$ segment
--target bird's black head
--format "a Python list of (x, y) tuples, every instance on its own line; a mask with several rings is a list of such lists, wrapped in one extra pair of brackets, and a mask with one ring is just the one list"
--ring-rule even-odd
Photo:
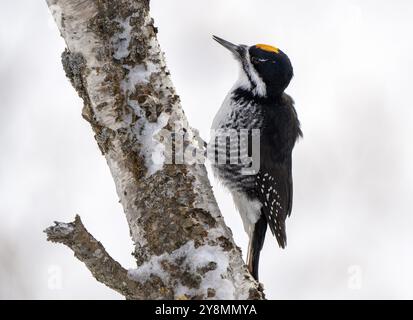
[(240, 62), (242, 67), (241, 72), (241, 76), (239, 82), (239, 86), (251, 91), (256, 95), (262, 97), (276, 97), (282, 94), (289, 84), (293, 76), (293, 69), (290, 61), (287, 55), (279, 49), (270, 45), (259, 44), (252, 46), (240, 45), (236, 45), (215, 36), (214, 39), (233, 53), (236, 59)]
[(271, 46), (258, 44), (249, 48), (249, 56), (251, 63), (266, 85), (267, 89), (267, 95), (276, 94), (281, 94), (288, 86), (293, 76), (293, 69), (290, 60), (286, 54), (277, 48)]

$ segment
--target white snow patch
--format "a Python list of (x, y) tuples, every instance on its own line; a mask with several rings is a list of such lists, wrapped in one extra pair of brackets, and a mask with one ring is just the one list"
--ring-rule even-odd
[(197, 269), (206, 267), (210, 262), (215, 262), (216, 266), (215, 270), (208, 271), (205, 275), (201, 275), (203, 279), (198, 289), (191, 289), (180, 283), (177, 284), (175, 291), (175, 298), (188, 293), (192, 295), (207, 295), (208, 288), (213, 288), (217, 291), (214, 299), (234, 299), (234, 287), (231, 282), (225, 278), (229, 264), (227, 253), (219, 246), (215, 246), (205, 245), (195, 248), (193, 240), (185, 244), (185, 245), (171, 253), (152, 257), (151, 260), (145, 263), (137, 269), (133, 269), (129, 270), (128, 274), (131, 279), (143, 283), (149, 279), (151, 275), (160, 277), (166, 283), (168, 283), (168, 273), (163, 270), (161, 262), (167, 261), (173, 264), (178, 260), (183, 258), (185, 259), (181, 268), (185, 269), (192, 273), (197, 273)]
[[(217, 242), (219, 237), (223, 236), (229, 239), (233, 239), (231, 230), (226, 227), (222, 216), (220, 212), (214, 197), (210, 195), (211, 191), (206, 171), (205, 166), (194, 166), (189, 168), (191, 172), (196, 178), (194, 184), (193, 184), (196, 195), (197, 193), (196, 207), (206, 209), (215, 218), (218, 224), (216, 228), (208, 230), (208, 239)], [(241, 300), (249, 299), (250, 294), (250, 290), (257, 290), (257, 284), (252, 277), (248, 280), (246, 280), (248, 273), (241, 255), (239, 251), (235, 249), (226, 252), (229, 263), (229, 272), (226, 273), (226, 278), (230, 280), (234, 288), (234, 299)]]
[(148, 63), (138, 65), (132, 68), (126, 65), (124, 67), (130, 70), (126, 78), (122, 81), (121, 87), (125, 93), (129, 91), (130, 92), (135, 92), (136, 85), (141, 84), (146, 84), (150, 82), (150, 77), (152, 73), (156, 72), (158, 68), (151, 62), (146, 62)]
[[(170, 116), (165, 113), (161, 113), (158, 117), (157, 122), (153, 123), (145, 120), (136, 122), (138, 127), (145, 126), (140, 136), (141, 148), (141, 154), (144, 158), (147, 169), (147, 176), (150, 176), (162, 169), (165, 161), (165, 145), (159, 140), (161, 131), (167, 124)], [(139, 128), (135, 129), (139, 131)]]
[[(160, 143), (160, 132), (167, 124), (169, 120), (169, 115), (165, 113), (160, 114), (158, 117), (157, 122), (151, 122), (145, 121), (146, 117), (143, 111), (137, 102), (138, 101), (134, 101), (129, 101), (129, 105), (134, 109), (135, 113), (141, 117), (141, 119), (137, 121), (135, 129), (134, 129), (138, 138), (141, 143), (141, 155), (144, 157), (147, 169), (147, 176), (153, 175), (153, 174), (162, 169), (165, 161), (165, 154), (164, 156), (165, 147), (161, 141)], [(136, 86), (140, 84), (146, 84), (150, 82), (150, 77), (153, 73), (158, 71), (158, 67), (154, 63), (147, 61), (146, 63), (138, 65), (132, 68), (126, 65), (123, 66), (129, 70), (128, 74), (121, 84), (121, 87), (125, 94), (127, 96), (136, 90)], [(152, 99), (150, 96), (148, 99)]]
[(75, 228), (74, 228), (73, 224), (70, 223), (56, 222), (56, 225), (53, 227), (51, 228), (57, 229), (59, 233), (61, 233), (64, 235), (68, 235), (73, 232), (74, 232)]
[(113, 56), (115, 59), (120, 60), (129, 56), (129, 46), (131, 39), (131, 35), (132, 27), (130, 24), (130, 17), (129, 17), (125, 20), (114, 20), (116, 21), (122, 26), (123, 30), (122, 32), (115, 35), (112, 39), (113, 47), (117, 49), (116, 50)]

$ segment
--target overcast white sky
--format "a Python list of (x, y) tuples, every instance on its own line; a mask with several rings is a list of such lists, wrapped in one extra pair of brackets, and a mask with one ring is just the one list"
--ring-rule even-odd
[[(294, 155), (295, 200), (293, 213), (287, 224), (288, 246), (284, 251), (279, 250), (274, 239), (268, 236), (261, 259), (261, 278), (269, 299), (368, 298), (413, 298), (413, 221), (411, 204), (413, 180), (412, 124), (413, 46), (413, 2), (408, 0), (389, 1), (369, 0), (327, 0), (305, 1), (244, 0), (172, 1), (152, 0), (152, 14), (160, 31), (159, 36), (175, 84), (190, 122), (206, 139), (214, 115), (237, 76), (237, 66), (228, 53), (210, 39), (215, 34), (233, 42), (246, 44), (267, 43), (278, 46), (290, 56), (295, 70), (295, 77), (287, 91), (294, 97), (305, 137), (296, 147)], [(0, 7), (0, 298), (102, 298), (122, 298), (94, 280), (86, 269), (65, 247), (47, 243), (42, 230), (54, 220), (70, 221), (76, 212), (81, 215), (86, 226), (114, 257), (126, 267), (133, 267), (132, 248), (125, 219), (107, 166), (97, 147), (88, 124), (80, 116), (82, 103), (65, 77), (59, 59), (65, 46), (43, 0), (2, 0)], [(215, 193), (223, 213), (238, 243), (245, 251), (247, 239), (228, 194), (214, 182)]]

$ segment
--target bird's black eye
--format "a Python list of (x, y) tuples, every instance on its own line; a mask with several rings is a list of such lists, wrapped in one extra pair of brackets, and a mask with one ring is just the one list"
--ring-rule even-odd
[(254, 65), (259, 63), (260, 61), (261, 60), (256, 57), (252, 56), (251, 59), (252, 64), (254, 64)]
[(252, 56), (251, 59), (252, 64), (256, 65), (259, 64), (267, 62), (273, 62), (267, 59), (259, 58)]

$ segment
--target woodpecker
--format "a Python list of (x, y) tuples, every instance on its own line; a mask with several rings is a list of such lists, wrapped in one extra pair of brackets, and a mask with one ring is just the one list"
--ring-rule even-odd
[[(260, 44), (250, 46), (233, 44), (214, 35), (213, 39), (230, 51), (240, 66), (239, 78), (228, 94), (213, 121), (212, 128), (213, 132), (229, 130), (246, 130), (250, 132), (259, 130), (259, 169), (253, 174), (245, 174), (242, 169), (247, 165), (243, 162), (233, 163), (213, 161), (211, 165), (215, 176), (231, 193), (236, 207), (241, 216), (245, 230), (249, 237), (249, 243), (247, 257), (247, 265), (250, 272), (257, 281), (260, 252), (263, 246), (268, 224), (281, 249), (286, 247), (286, 233), (285, 220), (291, 214), (293, 195), (292, 164), (292, 152), (296, 142), (302, 134), (293, 99), (284, 92), (293, 77), (293, 68), (287, 55), (279, 49), (270, 45)], [(217, 145), (216, 136), (213, 135), (209, 144)], [(227, 143), (223, 146), (225, 154), (230, 154)], [(217, 146), (218, 151), (224, 151)], [(251, 142), (250, 135), (247, 141)], [(250, 145), (247, 151), (251, 152)]]

